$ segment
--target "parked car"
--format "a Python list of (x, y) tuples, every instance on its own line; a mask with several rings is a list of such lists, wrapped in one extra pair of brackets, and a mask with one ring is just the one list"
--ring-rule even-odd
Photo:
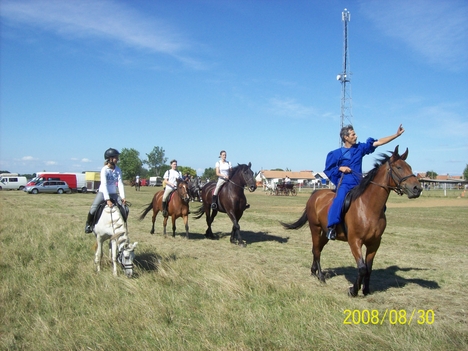
[(23, 190), (25, 191), (32, 194), (43, 193), (56, 193), (60, 194), (67, 193), (71, 193), (71, 190), (68, 185), (65, 181), (43, 181), (41, 183), (29, 186), (28, 186)]

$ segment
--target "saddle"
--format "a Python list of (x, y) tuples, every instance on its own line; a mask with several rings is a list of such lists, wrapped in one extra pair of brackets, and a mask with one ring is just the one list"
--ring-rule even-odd
[[(118, 202), (114, 201), (116, 200), (111, 199), (112, 203), (119, 208), (119, 210), (123, 218), (124, 222), (127, 222), (127, 220), (129, 213), (129, 209), (128, 205), (122, 205), (122, 203)], [(96, 211), (92, 225), (93, 227), (96, 225), (100, 218), (102, 214), (103, 210), (107, 204), (107, 200), (103, 200), (99, 205)]]

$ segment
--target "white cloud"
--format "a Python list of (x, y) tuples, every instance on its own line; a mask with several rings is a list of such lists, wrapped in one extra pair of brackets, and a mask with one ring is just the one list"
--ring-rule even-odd
[(81, 162), (86, 163), (91, 163), (92, 161), (87, 158), (83, 158), (82, 160), (81, 158)]
[(52, 165), (57, 165), (58, 163), (54, 161), (46, 161), (45, 164), (49, 166)]
[(122, 43), (129, 47), (170, 55), (180, 62), (195, 68), (200, 66), (200, 62), (181, 54), (191, 46), (186, 39), (174, 28), (167, 23), (156, 18), (149, 18), (144, 14), (136, 11), (122, 2), (117, 2), (109, 0), (83, 0), (75, 1), (69, 0), (65, 1), (59, 0), (4, 0), (2, 4), (2, 17), (12, 22), (34, 26), (46, 31), (52, 32), (66, 38), (97, 38)]
[(269, 102), (270, 105), (269, 110), (275, 114), (289, 117), (298, 118), (304, 118), (316, 116), (318, 115), (314, 107), (308, 107), (301, 104), (294, 99), (290, 98), (283, 99), (277, 98), (272, 98)]
[(402, 42), (411, 50), (423, 57), (424, 61), (432, 65), (436, 65), (452, 71), (459, 71), (466, 69), (468, 60), (468, 22), (465, 17), (468, 12), (468, 5), (467, 1), (451, 0), (440, 1), (436, 0), (398, 0), (388, 1), (372, 0), (361, 2), (361, 10), (374, 24), (378, 29), (386, 35)]
[(31, 156), (25, 156), (20, 159), (23, 161), (34, 161), (38, 159)]

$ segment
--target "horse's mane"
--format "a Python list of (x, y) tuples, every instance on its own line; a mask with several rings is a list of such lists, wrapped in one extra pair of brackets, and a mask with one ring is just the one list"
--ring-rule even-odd
[(242, 167), (246, 165), (244, 165), (238, 164), (237, 166), (233, 167), (232, 168), (229, 174), (229, 177), (232, 178), (236, 173), (239, 169), (244, 168)]
[(355, 200), (363, 194), (368, 185), (372, 182), (375, 177), (377, 173), (379, 168), (389, 160), (391, 156), (390, 156), (386, 154), (379, 154), (380, 158), (376, 160), (374, 164), (374, 168), (368, 172), (366, 176), (361, 180), (359, 184), (350, 191), (350, 200), (353, 201)]

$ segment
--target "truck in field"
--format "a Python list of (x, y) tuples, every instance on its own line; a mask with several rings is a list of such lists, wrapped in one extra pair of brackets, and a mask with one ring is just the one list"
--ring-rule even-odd
[(101, 182), (100, 179), (100, 172), (88, 171), (86, 172), (85, 173), (86, 185), (87, 191), (90, 191), (96, 193), (99, 191), (99, 187)]
[(70, 173), (48, 172), (37, 172), (35, 177), (28, 182), (26, 186), (34, 185), (38, 184), (44, 181), (56, 180), (65, 181), (73, 192), (79, 192), (86, 193), (88, 189), (86, 185), (86, 177), (84, 173)]
[(22, 176), (20, 176), (16, 173), (4, 173), (0, 174), (0, 190), (22, 190), (26, 187), (27, 181), (26, 177)]

